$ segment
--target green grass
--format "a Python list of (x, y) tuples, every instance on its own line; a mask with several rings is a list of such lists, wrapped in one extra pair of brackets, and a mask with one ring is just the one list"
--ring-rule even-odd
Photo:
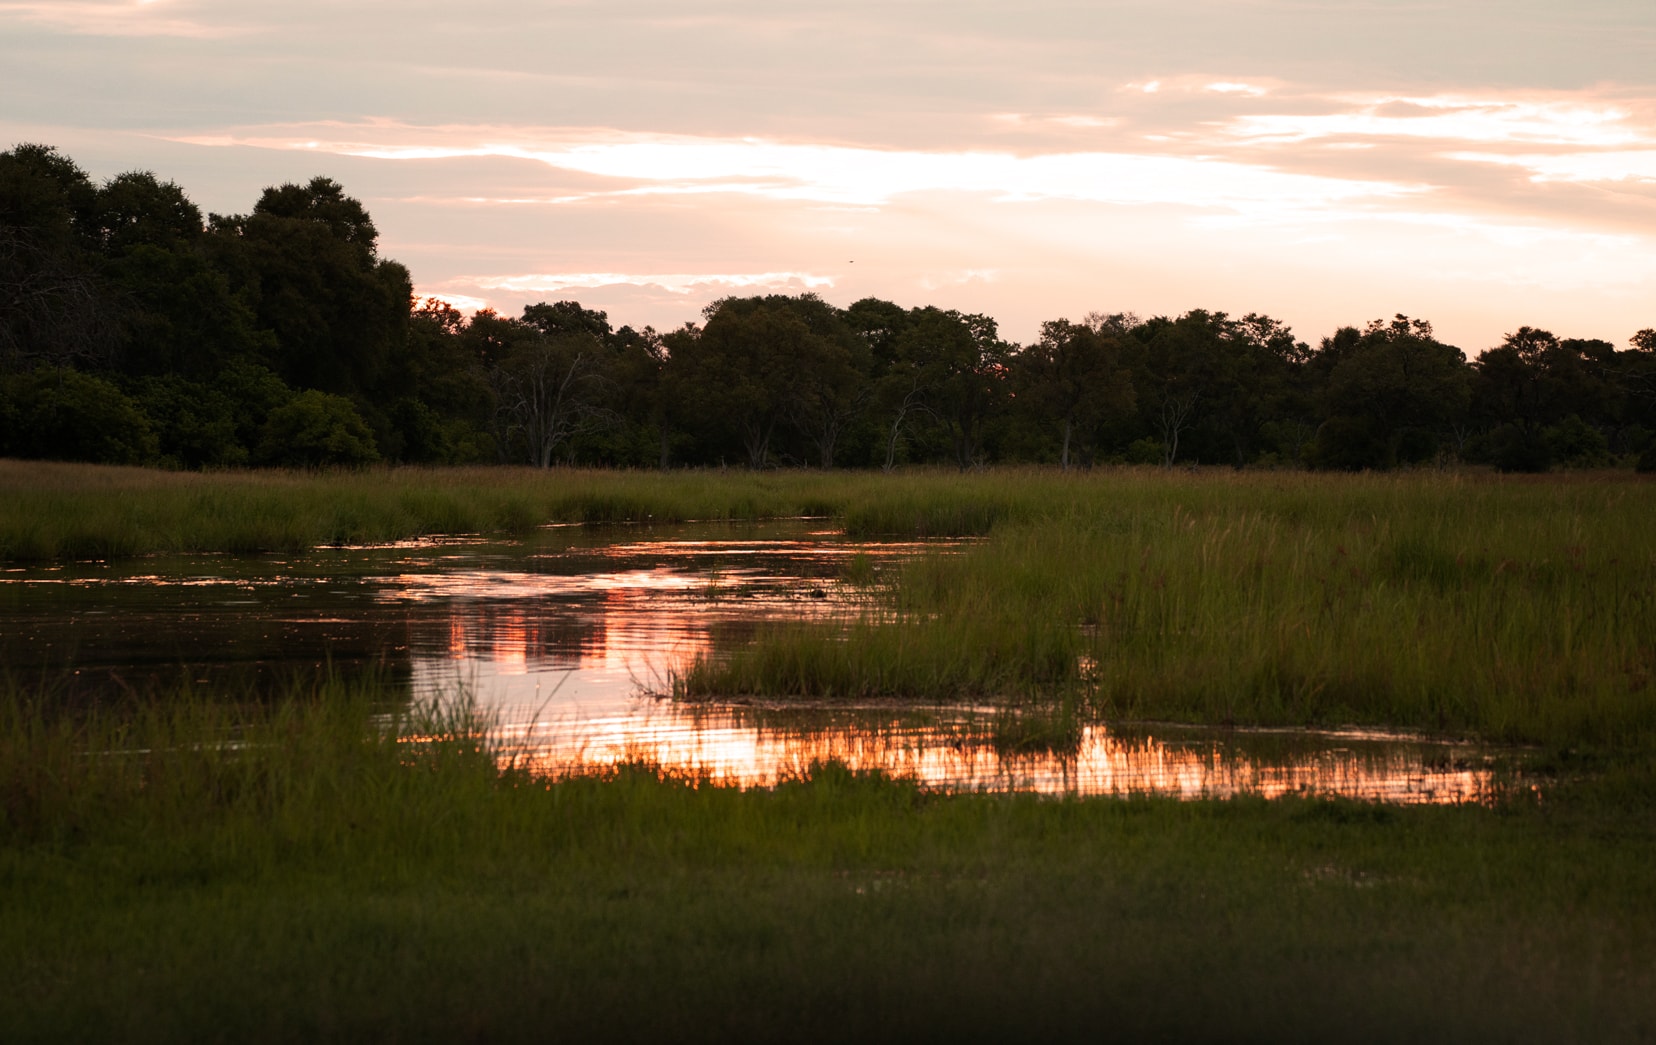
[(1634, 481), (1515, 481), (1457, 476), (1131, 475), (1093, 479), (1007, 477), (1004, 511), (987, 541), (929, 555), (882, 579), (877, 605), (847, 625), (812, 623), (767, 625), (752, 643), (713, 652), (673, 680), (680, 697), (735, 695), (940, 701), (1042, 695), (1080, 701), (1105, 717), (1271, 725), (1365, 725), (1480, 736), (1493, 741), (1642, 749), (1656, 743), (1656, 484)]
[(439, 534), (522, 534), (549, 523), (676, 522), (691, 520), (736, 520), (837, 514), (877, 482), (876, 476), (846, 474), (825, 478), (809, 473), (631, 472), (510, 468), (388, 469), (312, 473), (279, 471), (194, 473), (100, 466), (0, 460), (0, 561), (127, 557), (160, 552), (293, 552), (333, 543), (372, 543)]
[(369, 686), (298, 686), (274, 702), (223, 704), (181, 691), (116, 709), (64, 711), (12, 686), (0, 703), (0, 896), (0, 1040), (375, 1040), (1086, 1039), (1639, 1041), (1656, 1031), (1656, 921), (1651, 917), (1648, 868), (1656, 853), (1656, 773), (1624, 765), (1588, 778), (1561, 777), (1540, 805), (1517, 798), (1495, 807), (1401, 809), (1329, 801), (1077, 801), (1001, 795), (939, 795), (827, 765), (772, 791), (739, 792), (632, 766), (596, 777), (547, 781), (496, 767), (467, 716), (416, 708), (401, 723), (424, 742), (397, 744), (375, 714), (386, 697)]
[(870, 592), (867, 614), (849, 627), (783, 626), (706, 660), (677, 681), (682, 693), (1011, 699), (994, 726), (1006, 752), (1065, 750), (1081, 715), (1243, 722), (1358, 722), (1539, 742), (1540, 801), (1520, 791), (1491, 806), (1395, 808), (1340, 801), (1057, 800), (1015, 795), (940, 795), (828, 764), (774, 790), (742, 792), (633, 765), (596, 777), (549, 780), (500, 766), (465, 710), (405, 706), (374, 682), (298, 684), (277, 699), (228, 699), (185, 688), (93, 707), (10, 684), (0, 694), (0, 1040), (1065, 1039), (1642, 1041), (1656, 1036), (1656, 926), (1648, 871), (1656, 857), (1656, 619), (1656, 486), (1624, 477), (1518, 480), (1440, 474), (1374, 477), (1115, 471), (1075, 477), (1028, 469), (979, 475), (645, 474), (484, 470), (194, 475), (0, 462), (0, 558), (301, 548), (450, 532), (522, 531), (552, 520), (711, 519), (830, 513), (856, 534), (988, 536), (891, 572), (848, 561), (841, 583)]

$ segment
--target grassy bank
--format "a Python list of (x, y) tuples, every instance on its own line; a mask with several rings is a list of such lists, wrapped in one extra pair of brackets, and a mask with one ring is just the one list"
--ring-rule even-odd
[(750, 519), (840, 513), (863, 478), (847, 476), (827, 490), (809, 473), (653, 473), (505, 468), (393, 469), (315, 473), (281, 471), (194, 473), (56, 463), (0, 461), (0, 560), (125, 557), (156, 552), (230, 552), (299, 551), (325, 544), (379, 542), (436, 534), (523, 533), (550, 522), (680, 521), (690, 519)]
[[(961, 475), (949, 469), (898, 474), (722, 471), (638, 472), (575, 469), (483, 468), (394, 468), (325, 472), (267, 470), (206, 473), (0, 459), (0, 561), (127, 557), (160, 552), (296, 552), (326, 544), (380, 542), (438, 534), (522, 534), (549, 523), (737, 521), (808, 516), (835, 518), (854, 536), (982, 536), (1002, 523), (1061, 512), (1089, 482), (1034, 468)], [(1101, 476), (1104, 488), (1147, 485), (1167, 488), (1171, 477), (1151, 468)], [(1172, 477), (1173, 487), (1191, 485), (1189, 477)]]
[[(549, 523), (736, 521), (811, 516), (839, 519), (855, 535), (982, 536), (1000, 521), (1041, 516), (1053, 509), (1053, 493), (1070, 487), (1050, 471), (1034, 469), (967, 475), (938, 470), (903, 474), (716, 471), (642, 472), (576, 469), (483, 468), (390, 468), (327, 472), (243, 471), (207, 473), (0, 459), (0, 561), (128, 557), (160, 552), (296, 552), (326, 544), (379, 542), (444, 534), (522, 534)], [(1156, 472), (1143, 470), (1139, 478), (1153, 482)]]
[[(1501, 741), (1643, 749), (1656, 743), (1656, 487), (1648, 482), (1528, 480), (1434, 476), (1131, 475), (1072, 480), (1048, 476), (1038, 502), (1010, 483), (988, 541), (931, 555), (882, 580), (877, 606), (848, 629), (816, 623), (768, 626), (754, 642), (707, 656), (674, 680), (682, 697), (741, 694), (775, 697), (946, 700), (991, 696), (1062, 696), (1109, 717), (1275, 725), (1358, 724), (1477, 735)], [(894, 526), (911, 510), (886, 504), (857, 511), (885, 511)]]
[(0, 1039), (21, 1040), (496, 1040), (1056, 1038), (1637, 1041), (1656, 1029), (1656, 925), (1650, 916), (1648, 869), (1656, 848), (1650, 775), (1621, 772), (1549, 788), (1545, 804), (1517, 801), (1493, 808), (1390, 809), (1338, 802), (1085, 802), (984, 795), (939, 796), (827, 766), (774, 792), (737, 792), (631, 768), (600, 779), (545, 781), (498, 769), (463, 718), (407, 719), (424, 743), (394, 744), (372, 717), (379, 693), (325, 686), (262, 705), (208, 704), (180, 693), (154, 704), (64, 716), (13, 690), (1, 705), (0, 936)]

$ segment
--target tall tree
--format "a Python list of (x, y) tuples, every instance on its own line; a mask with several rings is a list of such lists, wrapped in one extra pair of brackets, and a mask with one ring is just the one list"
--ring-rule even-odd
[(118, 349), (121, 335), (119, 315), (109, 290), (97, 271), (96, 190), (83, 170), (49, 146), (23, 143), (0, 155), (0, 368), (19, 369), (35, 366), (108, 365)]
[(987, 316), (927, 307), (912, 310), (907, 326), (894, 345), (897, 357), (910, 363), (920, 373), (926, 374), (925, 414), (943, 429), (957, 467), (962, 470), (977, 466), (983, 460), (986, 425), (1003, 403), (1012, 347), (1000, 339), (995, 321)]
[(1340, 358), (1328, 369), (1328, 382), (1322, 393), (1326, 419), (1318, 432), (1317, 454), (1320, 465), (1339, 469), (1381, 468), (1428, 459), (1437, 449), (1441, 436), (1466, 414), (1470, 397), (1470, 375), (1463, 352), (1436, 340), (1430, 322), (1398, 314), (1391, 321), (1375, 320), (1354, 337), (1343, 331), (1331, 341)]
[(250, 215), (225, 218), (214, 216), (211, 225), (222, 263), (249, 288), (260, 322), (276, 334), (276, 352), (270, 364), (292, 386), (360, 396), (373, 394), (403, 345), (413, 303), (411, 279), (403, 265), (377, 257), (377, 233), (368, 212), (336, 182), (320, 176), (303, 185), (288, 184), (267, 189)]
[(1063, 319), (1042, 323), (1040, 338), (1014, 357), (1012, 368), (1021, 406), (1058, 432), (1060, 466), (1067, 471), (1071, 466), (1073, 447), (1090, 450), (1101, 419), (1133, 410), (1134, 396), (1131, 374), (1125, 362), (1118, 332), (1112, 329), (1108, 317), (1096, 314), (1079, 324)]

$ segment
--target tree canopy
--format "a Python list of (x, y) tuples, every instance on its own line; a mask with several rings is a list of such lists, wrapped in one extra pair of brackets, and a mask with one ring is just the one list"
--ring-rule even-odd
[(379, 231), (364, 205), (329, 177), (267, 187), (245, 215), (203, 215), (181, 187), (148, 171), (125, 171), (100, 184), (52, 146), (25, 143), (0, 154), (0, 454), (202, 467), (355, 465), (374, 461), (515, 463), (528, 465), (897, 467), (906, 464), (1050, 463), (1066, 469), (1113, 461), (1373, 469), (1458, 461), (1518, 470), (1630, 463), (1656, 469), (1656, 330), (1632, 332), (1626, 348), (1522, 325), (1474, 357), (1437, 339), (1429, 321), (1401, 315), (1340, 328), (1311, 347), (1278, 318), (1199, 309), (1142, 319), (1126, 311), (1048, 320), (1027, 346), (1005, 340), (991, 316), (867, 297), (840, 308), (813, 294), (730, 297), (710, 303), (698, 322), (667, 331), (614, 325), (607, 314), (568, 300), (530, 304), (516, 317), (485, 309), (468, 316), (438, 299), (415, 301), (409, 270), (380, 254)]

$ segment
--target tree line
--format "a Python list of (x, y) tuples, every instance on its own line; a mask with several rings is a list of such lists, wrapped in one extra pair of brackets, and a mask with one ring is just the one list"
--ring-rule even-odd
[(1437, 339), (1429, 322), (1400, 315), (1337, 330), (1313, 349), (1275, 318), (1195, 310), (1176, 317), (1105, 313), (1045, 322), (1032, 344), (1006, 341), (990, 316), (865, 298), (841, 309), (811, 294), (728, 297), (706, 306), (701, 322), (666, 331), (614, 326), (605, 314), (570, 301), (530, 305), (517, 317), (484, 310), (469, 317), (435, 298), (416, 302), (408, 269), (379, 255), (377, 231), (366, 209), (329, 178), (267, 188), (247, 215), (203, 215), (179, 187), (148, 172), (121, 173), (100, 185), (53, 147), (24, 143), (0, 155), (0, 455), (188, 467), (305, 466), (378, 462), (886, 468), (919, 463), (1047, 462), (1068, 468), (1113, 462), (1366, 469), (1461, 461), (1520, 471), (1627, 464), (1656, 471), (1656, 329), (1634, 333), (1626, 349), (1524, 326), (1475, 358)]

